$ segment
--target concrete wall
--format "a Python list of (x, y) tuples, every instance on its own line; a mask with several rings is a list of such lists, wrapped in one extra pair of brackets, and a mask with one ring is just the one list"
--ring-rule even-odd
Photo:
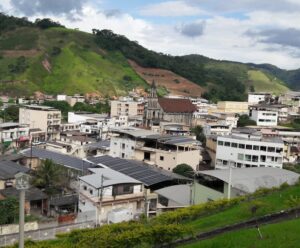
[[(14, 233), (18, 233), (19, 231), (19, 225), (17, 224), (12, 224), (8, 225), (1, 225), (0, 228), (0, 235), (5, 235)], [(27, 222), (29, 223), (25, 223), (24, 230), (25, 231), (37, 230), (38, 228), (38, 223), (36, 222)]]

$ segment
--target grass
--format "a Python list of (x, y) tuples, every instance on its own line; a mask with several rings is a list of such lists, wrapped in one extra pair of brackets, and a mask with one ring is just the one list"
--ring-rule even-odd
[(276, 248), (299, 247), (300, 240), (300, 236), (298, 232), (300, 228), (300, 219), (292, 220), (274, 224), (260, 226), (260, 230), (263, 236), (261, 240), (258, 232), (256, 228), (252, 228), (239, 231), (231, 232), (221, 235), (211, 239), (199, 241), (192, 244), (181, 246), (183, 248), (215, 248), (219, 247), (226, 248)]
[(275, 77), (270, 75), (265, 72), (264, 72), (257, 70), (249, 70), (248, 73), (249, 80), (251, 85), (253, 85), (256, 92), (268, 92), (276, 94), (281, 94), (288, 91), (289, 90), (287, 86), (285, 86), (283, 82)]
[[(273, 213), (289, 207), (288, 203), (291, 197), (292, 196), (296, 197), (300, 197), (300, 186), (292, 186), (285, 189), (272, 193), (268, 195), (256, 198), (255, 200), (242, 202), (241, 203), (226, 210), (210, 215), (185, 223), (189, 227), (190, 227), (196, 232), (203, 232), (215, 229), (224, 226), (240, 222), (247, 220), (251, 218), (265, 215), (269, 213)], [(255, 204), (256, 205), (258, 201), (260, 206), (254, 216), (249, 209)]]

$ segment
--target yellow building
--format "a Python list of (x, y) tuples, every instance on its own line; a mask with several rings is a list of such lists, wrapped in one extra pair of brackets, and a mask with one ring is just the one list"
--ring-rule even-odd
[(229, 101), (228, 101), (221, 101), (217, 103), (217, 112), (226, 113), (235, 113), (239, 114), (248, 113), (248, 102)]

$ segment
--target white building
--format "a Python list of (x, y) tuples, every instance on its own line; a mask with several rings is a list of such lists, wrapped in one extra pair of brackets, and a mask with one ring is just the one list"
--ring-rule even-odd
[(266, 93), (260, 92), (262, 93), (256, 92), (250, 92), (252, 93), (248, 93), (248, 103), (251, 104), (257, 104), (261, 102), (263, 102), (267, 99), (265, 98), (271, 97), (271, 94), (270, 93)]
[(108, 218), (113, 219), (113, 213), (123, 209), (123, 215), (112, 222), (128, 221), (133, 219), (136, 214), (140, 214), (143, 212), (144, 204), (144, 199), (143, 184), (139, 181), (128, 176), (108, 168), (96, 168), (92, 169), (89, 169), (93, 174), (80, 177), (79, 196), (79, 212), (84, 213), (89, 213), (94, 212), (95, 216), (95, 220), (97, 224), (108, 222)]
[(28, 125), (22, 125), (18, 123), (8, 122), (4, 123), (0, 123), (0, 142), (1, 143), (5, 144), (7, 148), (10, 147), (17, 147), (27, 142), (28, 143), (30, 139), (29, 134), (29, 129)]
[(283, 152), (284, 146), (283, 141), (279, 138), (262, 138), (259, 134), (258, 136), (249, 134), (236, 134), (228, 136), (220, 136), (217, 138), (216, 159), (215, 169), (224, 169), (232, 166), (240, 168), (247, 167), (269, 167), (282, 168), (283, 160)]
[(231, 125), (227, 124), (205, 124), (203, 127), (203, 132), (206, 137), (212, 135), (222, 136), (225, 135), (229, 135), (232, 129)]
[(249, 115), (250, 119), (255, 121), (258, 126), (277, 126), (278, 124), (278, 112), (270, 109), (266, 107), (257, 107), (251, 106), (250, 108)]
[(140, 102), (129, 100), (125, 99), (127, 100), (119, 100), (111, 101), (111, 115), (112, 117), (123, 116), (139, 116), (137, 115), (143, 116), (144, 112), (144, 102)]

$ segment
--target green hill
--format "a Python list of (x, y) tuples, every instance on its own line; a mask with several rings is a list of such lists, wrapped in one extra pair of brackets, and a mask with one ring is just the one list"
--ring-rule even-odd
[[(272, 69), (256, 65), (214, 60), (200, 55), (172, 56), (154, 52), (143, 47), (136, 42), (130, 41), (124, 36), (115, 34), (109, 30), (101, 30), (93, 29), (93, 34), (68, 29), (61, 25), (48, 19), (38, 20), (33, 23), (21, 18), (10, 17), (0, 13), (0, 93), (12, 95), (30, 95), (35, 91), (40, 91), (51, 94), (65, 93), (67, 94), (95, 92), (103, 96), (110, 96), (123, 95), (130, 90), (136, 87), (148, 88), (148, 84), (137, 74), (127, 61), (129, 58), (144, 67), (165, 69), (173, 72), (203, 87), (206, 91), (203, 96), (214, 101), (221, 100), (246, 100), (246, 94), (249, 90), (264, 91), (279, 93), (288, 90), (287, 84), (291, 78), (278, 73), (280, 69)], [(297, 89), (297, 81), (293, 80), (292, 86)]]

